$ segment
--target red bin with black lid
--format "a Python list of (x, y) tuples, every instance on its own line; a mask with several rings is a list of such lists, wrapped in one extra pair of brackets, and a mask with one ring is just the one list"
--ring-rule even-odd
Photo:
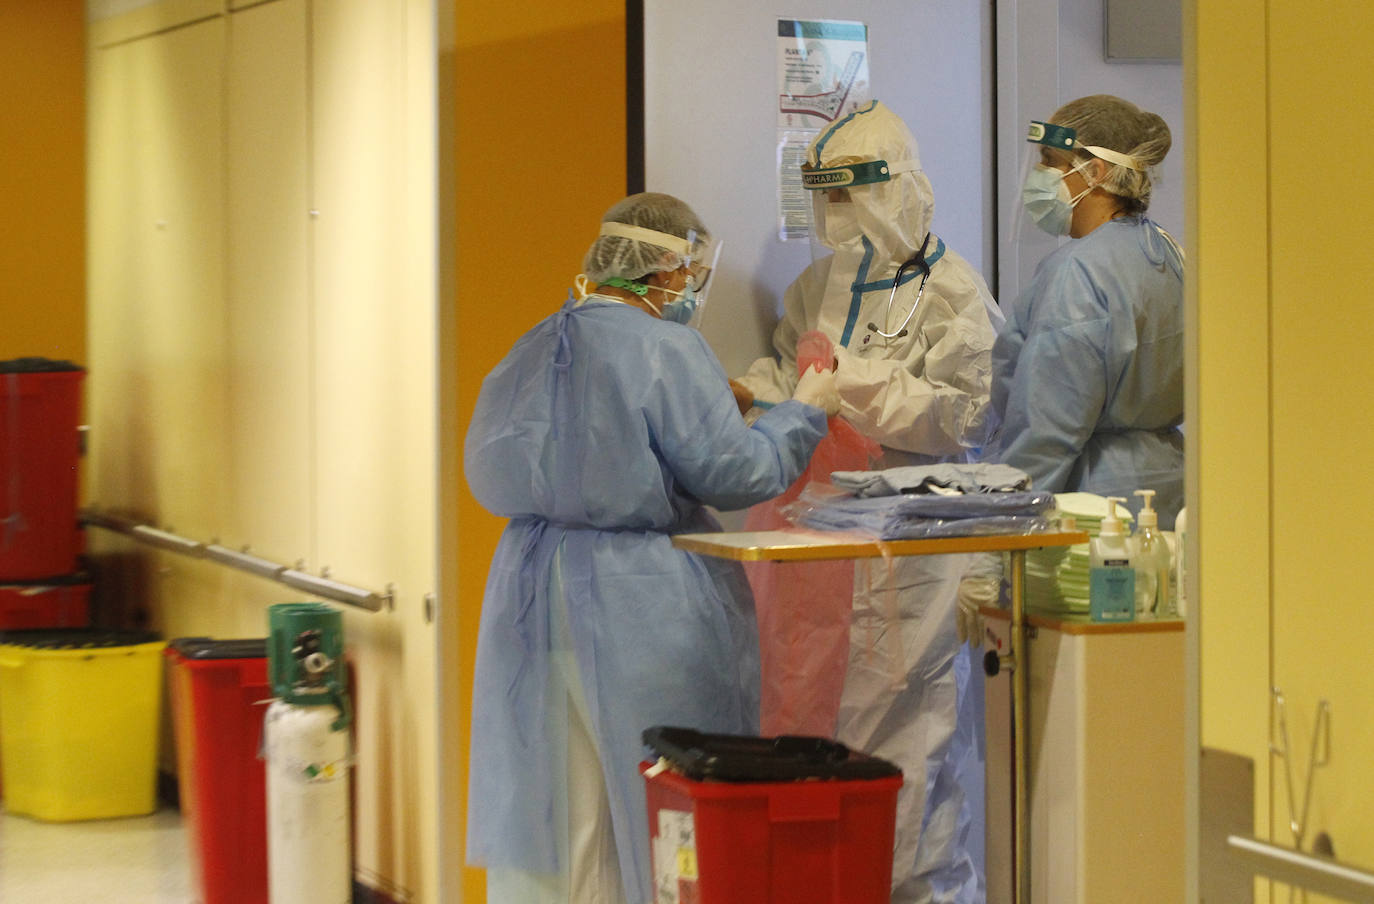
[(890, 893), (897, 793), (903, 781), (898, 767), (825, 738), (796, 736), (765, 737), (707, 734), (685, 728), (657, 726), (643, 732), (643, 741), (659, 758), (657, 763), (644, 762), (655, 897), (658, 904), (888, 904)]
[(181, 802), (203, 904), (268, 904), (265, 770), (259, 755), (264, 710), (272, 695), (268, 674), (266, 639), (213, 640), (208, 638), (184, 638), (172, 641), (165, 651), (171, 666), (169, 681), (176, 743)]

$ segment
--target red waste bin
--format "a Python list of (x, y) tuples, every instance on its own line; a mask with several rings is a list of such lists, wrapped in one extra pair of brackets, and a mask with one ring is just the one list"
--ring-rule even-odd
[(644, 741), (662, 758), (657, 765), (644, 762), (656, 904), (781, 904), (803, 900), (811, 904), (888, 904), (890, 893), (897, 793), (903, 783), (900, 770), (888, 762), (852, 751), (836, 742), (810, 737), (766, 738), (704, 734), (686, 729), (657, 726), (644, 732)]
[(74, 364), (37, 358), (0, 361), (0, 580), (24, 580), (74, 572), (79, 551), (77, 519), (78, 499), (77, 472), (80, 453), (79, 429), (82, 370)]
[(268, 674), (265, 639), (229, 640), (185, 638), (171, 642), (166, 654), (172, 664), (170, 686), (180, 785), (181, 809), (186, 821), (202, 904), (268, 904), (265, 764), (258, 758), (265, 704), (272, 696)]
[(0, 630), (55, 628), (81, 628), (89, 626), (89, 600), (92, 587), (89, 576), (83, 573), (67, 575), (31, 581), (17, 581), (0, 583)]

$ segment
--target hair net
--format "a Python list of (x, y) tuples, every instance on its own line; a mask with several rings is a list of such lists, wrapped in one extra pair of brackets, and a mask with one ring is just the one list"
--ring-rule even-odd
[[(916, 254), (931, 226), (934, 207), (933, 188), (920, 166), (918, 145), (915, 138), (900, 117), (877, 100), (823, 130), (812, 142), (807, 153), (807, 164), (814, 169), (883, 160), (894, 166), (907, 162), (913, 165), (909, 171), (895, 173), (889, 181), (854, 186), (847, 189), (861, 232), (874, 245), (877, 259), (882, 262), (903, 261)], [(824, 222), (828, 202), (825, 191), (816, 191), (813, 200), (818, 235), (825, 235)]]
[[(601, 235), (592, 243), (583, 260), (583, 271), (590, 280), (600, 283), (613, 278), (636, 280), (652, 272), (675, 270), (685, 262), (682, 254), (643, 240), (619, 235)], [(602, 223), (617, 223), (660, 232), (686, 239), (693, 233), (698, 241), (704, 242), (710, 235), (697, 215), (686, 203), (668, 194), (647, 192), (632, 195), (616, 203), (603, 216)]]
[(1152, 190), (1152, 171), (1163, 161), (1171, 146), (1171, 134), (1167, 123), (1159, 116), (1118, 97), (1103, 94), (1087, 96), (1070, 102), (1055, 112), (1050, 122), (1076, 129), (1078, 144), (1103, 147), (1132, 157), (1141, 165), (1138, 171), (1119, 165), (1110, 166), (1107, 178), (1099, 185), (1105, 190), (1135, 203), (1127, 204), (1131, 213), (1140, 213), (1147, 210)]

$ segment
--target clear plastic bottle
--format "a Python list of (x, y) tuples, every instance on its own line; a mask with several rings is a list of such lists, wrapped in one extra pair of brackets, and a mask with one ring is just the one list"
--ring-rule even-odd
[(1134, 493), (1143, 499), (1136, 532), (1131, 539), (1134, 549), (1134, 563), (1137, 575), (1135, 589), (1135, 608), (1137, 618), (1174, 617), (1176, 611), (1172, 603), (1170, 591), (1172, 558), (1166, 539), (1158, 527), (1157, 512), (1151, 507), (1155, 490), (1138, 490)]
[(1101, 525), (1099, 534), (1090, 541), (1090, 611), (1092, 620), (1112, 622), (1133, 621), (1135, 614), (1135, 573), (1131, 537), (1123, 532), (1122, 522), (1117, 515), (1117, 503), (1126, 501), (1120, 497), (1108, 497), (1108, 512)]

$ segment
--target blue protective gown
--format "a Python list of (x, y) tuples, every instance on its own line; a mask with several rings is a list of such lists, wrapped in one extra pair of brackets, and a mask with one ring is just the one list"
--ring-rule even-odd
[(1183, 261), (1175, 246), (1156, 224), (1141, 216), (1110, 220), (1085, 236), (1066, 244), (1040, 262), (1031, 283), (1012, 307), (993, 349), (992, 402), (1003, 423), (994, 450), (995, 459), (1028, 472), (1036, 489), (1054, 492), (1081, 491), (1130, 499), (1136, 489), (1153, 489), (1161, 528), (1170, 529), (1183, 502), (1183, 370), (1184, 352)]
[(752, 598), (739, 564), (686, 553), (671, 546), (671, 533), (720, 530), (703, 505), (739, 509), (778, 495), (800, 475), (827, 426), (823, 411), (787, 401), (746, 427), (721, 367), (699, 332), (595, 296), (579, 306), (571, 301), (524, 336), (484, 381), (465, 444), (465, 473), (474, 496), (491, 512), (511, 518), (492, 562), (481, 616), (474, 691), (467, 859), (477, 865), (556, 873), (555, 787), (564, 752), (547, 738), (545, 693), (550, 664), (549, 577), (557, 554), (572, 644), (602, 761), (627, 901), (638, 904), (652, 898), (645, 794), (637, 765), (643, 754), (641, 730), (656, 724), (682, 725), (713, 732), (757, 733), (759, 662)]

